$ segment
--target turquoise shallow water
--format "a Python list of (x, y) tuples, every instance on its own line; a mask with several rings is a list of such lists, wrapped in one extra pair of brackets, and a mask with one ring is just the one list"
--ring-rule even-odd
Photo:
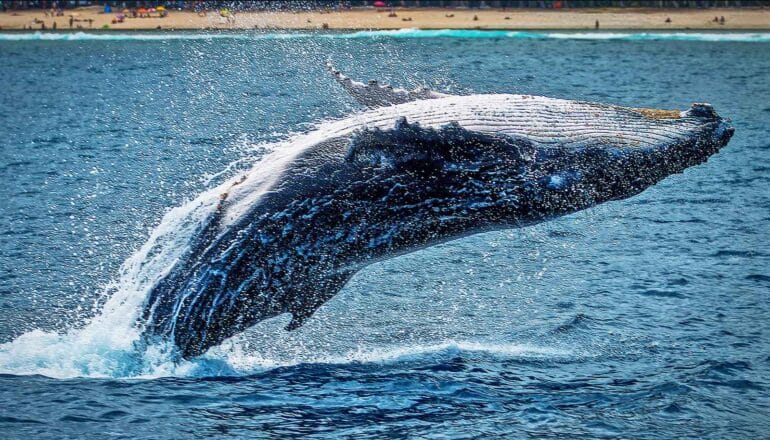
[[(0, 180), (0, 432), (6, 438), (166, 438), (200, 436), (242, 437), (312, 434), (321, 437), (459, 437), (490, 436), (682, 438), (754, 438), (766, 436), (770, 418), (770, 299), (770, 189), (770, 46), (767, 34), (660, 34), (480, 33), (476, 31), (402, 31), (345, 34), (183, 33), (91, 34), (0, 34)], [(685, 108), (696, 101), (708, 101), (737, 128), (732, 143), (707, 163), (670, 178), (637, 197), (525, 229), (481, 234), (374, 265), (359, 273), (298, 332), (284, 333), (285, 317), (266, 322), (201, 359), (174, 365), (160, 353), (134, 354), (129, 327), (157, 252), (141, 248), (147, 243), (180, 246), (191, 199), (249, 167), (278, 141), (324, 120), (340, 117), (358, 109), (322, 67), (328, 59), (355, 79), (378, 78), (405, 87), (425, 86), (451, 93), (526, 93), (642, 107)]]

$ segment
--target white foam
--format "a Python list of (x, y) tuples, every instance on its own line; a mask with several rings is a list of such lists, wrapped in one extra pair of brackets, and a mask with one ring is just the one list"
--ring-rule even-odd
[(243, 351), (240, 344), (225, 344), (210, 351), (204, 358), (224, 361), (239, 374), (245, 375), (273, 368), (307, 364), (393, 363), (414, 361), (422, 358), (449, 353), (481, 353), (504, 358), (549, 359), (570, 357), (574, 353), (559, 348), (527, 344), (505, 343), (494, 343), (447, 340), (442, 342), (412, 345), (396, 344), (377, 347), (359, 347), (340, 353), (306, 353), (294, 356), (290, 359), (274, 358)]

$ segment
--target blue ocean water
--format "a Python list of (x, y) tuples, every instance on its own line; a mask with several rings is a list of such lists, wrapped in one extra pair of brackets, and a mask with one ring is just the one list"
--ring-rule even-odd
[[(0, 391), (0, 435), (5, 438), (151, 438), (315, 435), (319, 437), (511, 437), (762, 438), (770, 428), (770, 188), (770, 33), (534, 33), (408, 30), (341, 33), (258, 33), (0, 34)], [(245, 171), (283, 138), (359, 109), (322, 67), (327, 60), (354, 78), (383, 80), (404, 87), (425, 86), (449, 93), (523, 93), (646, 107), (685, 109), (693, 102), (708, 101), (737, 128), (732, 143), (705, 164), (668, 179), (639, 196), (524, 229), (477, 235), (370, 266), (358, 274), (299, 331), (285, 333), (286, 316), (266, 322), (194, 362), (170, 363), (162, 352), (134, 353), (131, 325), (149, 282), (184, 240), (196, 196)]]

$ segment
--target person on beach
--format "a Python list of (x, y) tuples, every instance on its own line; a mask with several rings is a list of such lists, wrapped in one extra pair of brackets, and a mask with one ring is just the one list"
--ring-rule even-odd
[(600, 26), (599, 21), (600, 20), (596, 20), (595, 23), (595, 29), (599, 29)]

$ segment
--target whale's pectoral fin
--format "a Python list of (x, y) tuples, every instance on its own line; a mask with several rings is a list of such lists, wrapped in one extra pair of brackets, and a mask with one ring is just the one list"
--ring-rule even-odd
[(296, 304), (291, 311), (292, 315), (291, 321), (284, 329), (288, 331), (292, 331), (302, 326), (315, 312), (319, 308), (327, 301), (343, 288), (343, 287), (355, 272), (350, 271), (348, 272), (338, 272), (329, 275), (307, 289), (313, 289), (305, 295), (301, 295), (302, 299), (300, 303)]
[(441, 93), (422, 88), (410, 91), (403, 89), (393, 87), (389, 85), (382, 85), (375, 81), (371, 81), (367, 84), (358, 81), (354, 81), (337, 70), (328, 62), (325, 67), (332, 73), (339, 84), (359, 103), (369, 108), (374, 108), (404, 103), (418, 100), (439, 98), (446, 97), (451, 95)]

